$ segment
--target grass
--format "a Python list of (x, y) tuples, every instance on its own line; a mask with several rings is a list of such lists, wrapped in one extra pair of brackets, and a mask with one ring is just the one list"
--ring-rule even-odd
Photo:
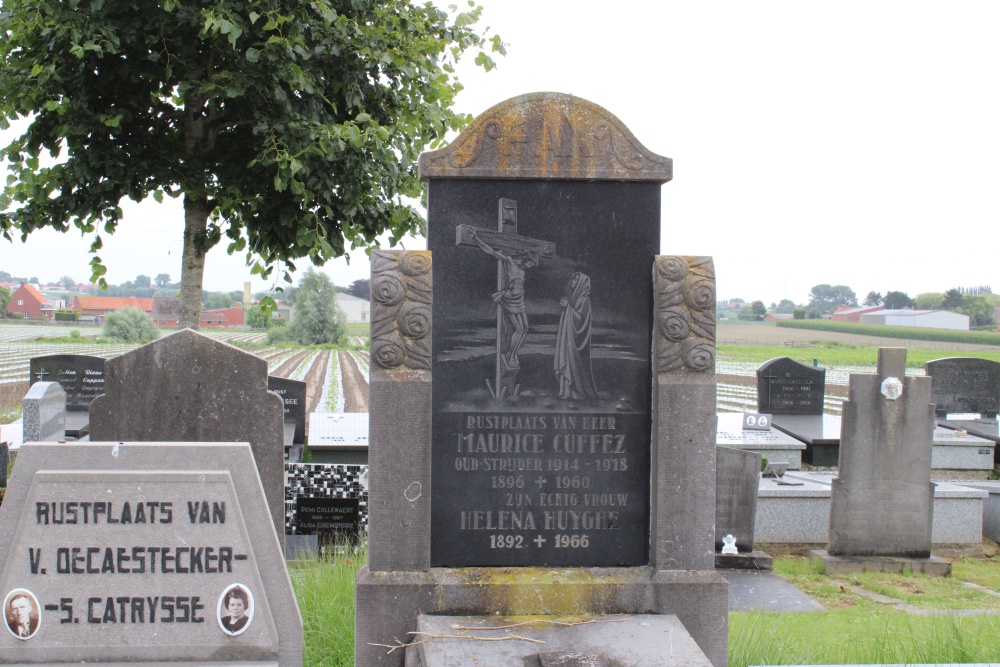
[(852, 607), (836, 609), (823, 613), (778, 613), (756, 612), (732, 613), (729, 617), (729, 667), (744, 667), (748, 665), (788, 664), (982, 663), (1000, 661), (1000, 616), (960, 616), (952, 615), (916, 616), (884, 608)]
[(809, 329), (902, 339), (974, 344), (1000, 346), (1000, 332), (978, 331), (965, 331), (917, 327), (906, 327), (848, 322), (825, 319), (815, 320), (784, 320), (777, 323), (778, 328), (788, 328)]
[[(811, 365), (816, 358), (820, 366), (874, 366), (877, 362), (878, 348), (870, 346), (856, 345), (834, 341), (822, 341), (816, 340), (803, 347), (790, 347), (782, 345), (718, 345), (717, 358), (723, 361), (732, 361), (762, 363), (773, 358), (786, 356), (802, 363)], [(1000, 362), (1000, 352), (972, 350), (952, 351), (936, 349), (907, 348), (907, 368), (921, 368), (928, 361), (945, 357), (962, 356), (981, 358)]]
[[(848, 578), (848, 583), (903, 599), (914, 605), (941, 612), (920, 617), (854, 593), (821, 574), (804, 557), (778, 557), (774, 570), (821, 602), (829, 611), (825, 613), (788, 613), (746, 612), (729, 614), (729, 667), (776, 664), (839, 664), (1000, 662), (1000, 615), (962, 616), (948, 613), (948, 608), (993, 609), (995, 597), (965, 586), (963, 582), (972, 580), (1000, 591), (1000, 557), (970, 558), (955, 562), (953, 578), (937, 578), (920, 575), (866, 575)], [(306, 666), (349, 667), (353, 664), (354, 574), (368, 556), (364, 552), (289, 565), (304, 622), (305, 660)]]
[(354, 578), (357, 571), (367, 560), (367, 551), (363, 548), (360, 552), (336, 556), (325, 556), (319, 561), (302, 561), (290, 563), (289, 569), (303, 621), (304, 657), (303, 664), (307, 666), (324, 667), (353, 667), (354, 611)]

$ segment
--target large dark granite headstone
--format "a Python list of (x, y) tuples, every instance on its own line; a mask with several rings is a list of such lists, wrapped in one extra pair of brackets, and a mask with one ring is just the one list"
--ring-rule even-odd
[(936, 413), (940, 418), (952, 413), (977, 413), (986, 418), (996, 417), (1000, 408), (1000, 362), (970, 357), (953, 357), (929, 361), (925, 365), (925, 373), (933, 378), (932, 389), (932, 401), (936, 406)]
[(273, 376), (268, 376), (268, 390), (278, 394), (283, 399), (284, 407), (284, 421), (295, 425), (295, 430), (293, 440), (294, 445), (305, 443), (306, 400), (306, 382)]
[(825, 385), (825, 368), (814, 368), (793, 360), (787, 357), (782, 357), (767, 361), (757, 369), (758, 412), (776, 415), (823, 415)]
[(277, 533), (284, 536), (284, 485), (283, 406), (281, 398), (267, 390), (267, 361), (187, 328), (109, 360), (106, 365), (105, 393), (94, 401), (90, 408), (91, 441), (178, 442), (250, 442)]
[(563, 94), (535, 93), (507, 100), (482, 114), (446, 148), (420, 157), (421, 177), (428, 180), (428, 252), (373, 252), (369, 563), (356, 575), (355, 664), (402, 667), (405, 656), (372, 645), (416, 630), (419, 614), (501, 616), (674, 614), (716, 667), (726, 665), (727, 583), (714, 569), (715, 453), (715, 280), (711, 257), (658, 256), (661, 183), (671, 178), (671, 162), (646, 150), (617, 118), (595, 104)]
[[(433, 359), (435, 376), (432, 532), (432, 564), (438, 566), (565, 565), (592, 566), (648, 563), (652, 287), (647, 270), (624, 270), (652, 265), (659, 248), (661, 179), (644, 182), (459, 178), (431, 180), (428, 210), (428, 246), (434, 256)], [(563, 142), (578, 141), (567, 129)]]
[(106, 359), (99, 357), (84, 355), (58, 354), (35, 357), (30, 360), (30, 382), (34, 383), (39, 381), (58, 382), (63, 388), (66, 394), (66, 409), (70, 412), (86, 412), (94, 399), (104, 391), (104, 376)]

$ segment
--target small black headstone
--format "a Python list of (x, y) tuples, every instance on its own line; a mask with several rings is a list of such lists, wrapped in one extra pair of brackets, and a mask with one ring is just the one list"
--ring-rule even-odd
[(978, 413), (985, 417), (996, 417), (1000, 408), (1000, 362), (970, 357), (954, 357), (929, 361), (925, 365), (925, 373), (932, 378), (932, 401), (936, 406), (936, 412), (939, 418), (951, 413)]
[(306, 498), (298, 497), (296, 501), (296, 533), (323, 536), (325, 541), (339, 537), (354, 537), (358, 534), (361, 523), (359, 498)]
[(825, 385), (825, 368), (811, 367), (786, 357), (782, 357), (767, 361), (757, 369), (757, 382), (758, 412), (776, 415), (823, 415)]
[(5, 488), (7, 484), (7, 470), (9, 463), (9, 446), (7, 442), (0, 440), (0, 488)]
[(33, 384), (40, 381), (57, 382), (62, 386), (66, 394), (66, 410), (72, 412), (88, 412), (91, 402), (99, 395), (105, 392), (105, 359), (98, 356), (61, 354), (35, 357), (30, 360), (30, 382)]
[(301, 444), (305, 442), (306, 399), (306, 382), (273, 376), (268, 376), (268, 390), (277, 393), (284, 401), (284, 423), (295, 423), (294, 444)]

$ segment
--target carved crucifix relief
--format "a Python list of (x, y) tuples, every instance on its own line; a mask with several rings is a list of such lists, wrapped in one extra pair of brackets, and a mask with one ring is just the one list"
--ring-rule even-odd
[(554, 257), (556, 244), (517, 235), (517, 206), (515, 200), (500, 198), (497, 231), (460, 224), (456, 229), (456, 246), (477, 248), (498, 260), (497, 291), (493, 293), (493, 300), (497, 305), (496, 383), (488, 387), (495, 398), (507, 398), (518, 395), (517, 375), (520, 368), (519, 352), (529, 330), (525, 292), (526, 272), (537, 266), (540, 260)]

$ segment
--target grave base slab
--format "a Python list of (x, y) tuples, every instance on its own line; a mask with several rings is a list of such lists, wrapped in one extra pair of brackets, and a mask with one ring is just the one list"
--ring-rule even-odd
[(768, 571), (772, 570), (773, 564), (773, 557), (762, 551), (755, 550), (747, 553), (729, 554), (716, 553), (715, 558), (715, 565), (716, 569), (731, 569), (764, 570)]
[(675, 615), (714, 666), (723, 667), (727, 664), (728, 608), (728, 582), (716, 571), (656, 570), (650, 567), (606, 568), (433, 568), (429, 571), (369, 571), (365, 565), (356, 576), (355, 661), (357, 667), (404, 667), (404, 651), (398, 650), (387, 654), (388, 649), (371, 644), (393, 645), (410, 641), (421, 614), (440, 616), (535, 616), (539, 615), (580, 616), (630, 615), (637, 614)]
[(863, 572), (875, 572), (898, 573), (908, 571), (938, 576), (949, 576), (951, 572), (951, 563), (941, 558), (933, 556), (926, 558), (914, 558), (883, 556), (832, 556), (825, 550), (812, 550), (810, 554), (810, 563), (823, 563), (826, 575), (853, 574)]
[[(495, 667), (546, 667), (550, 665), (585, 665), (597, 667), (711, 667), (711, 663), (674, 615), (646, 615), (596, 617), (585, 621), (577, 617), (541, 616), (527, 620), (523, 617), (471, 616), (420, 616), (417, 624), (421, 633), (415, 638), (424, 642), (406, 648), (406, 667), (463, 667), (480, 664)], [(502, 639), (512, 635), (526, 639)]]

